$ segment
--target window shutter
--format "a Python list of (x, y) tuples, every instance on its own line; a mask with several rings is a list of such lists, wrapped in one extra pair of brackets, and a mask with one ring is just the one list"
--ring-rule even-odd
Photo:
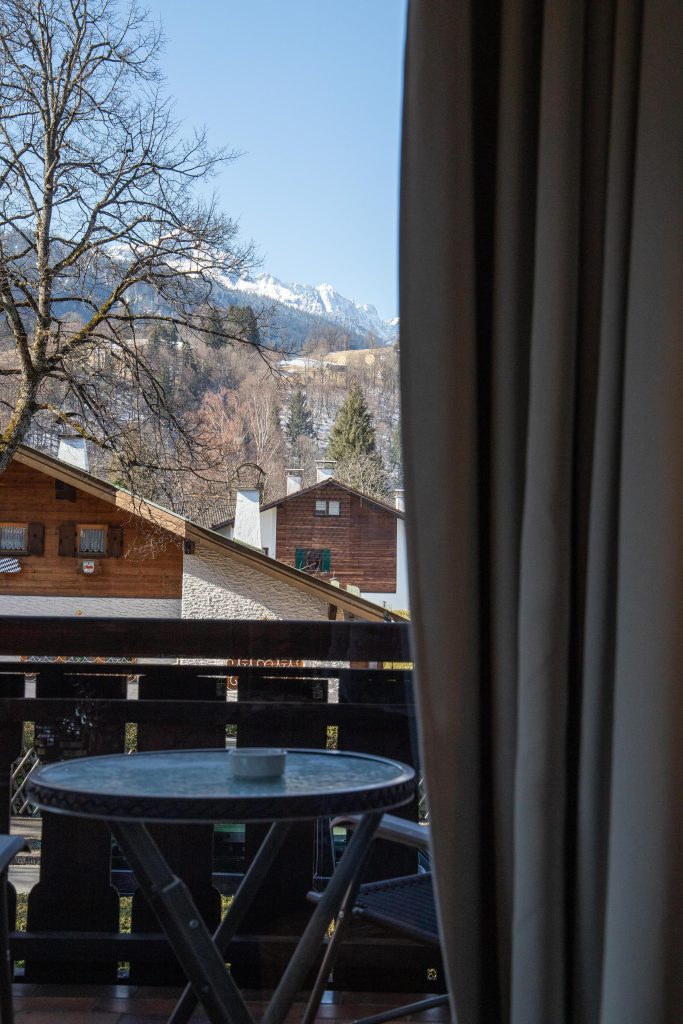
[(107, 531), (107, 555), (110, 557), (121, 557), (123, 554), (123, 536), (124, 528), (120, 525), (110, 525)]
[(305, 549), (295, 549), (295, 568), (300, 569), (304, 569), (306, 562), (306, 556)]
[(59, 525), (59, 543), (58, 552), (61, 557), (72, 557), (76, 555), (76, 524), (72, 522), (66, 522)]
[(331, 572), (331, 553), (330, 549), (323, 549), (322, 553), (321, 566), (321, 571), (327, 573)]
[(75, 502), (76, 498), (76, 492), (74, 487), (65, 483), (61, 480), (57, 479), (55, 482), (55, 496), (56, 500), (62, 500), (71, 502)]
[(44, 528), (43, 524), (35, 523), (29, 523), (27, 529), (27, 550), (29, 555), (38, 555), (42, 556), (44, 552)]

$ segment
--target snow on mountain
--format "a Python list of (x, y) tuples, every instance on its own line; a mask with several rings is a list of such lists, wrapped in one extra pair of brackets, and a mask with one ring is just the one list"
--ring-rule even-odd
[(252, 304), (257, 298), (262, 302), (272, 302), (333, 323), (352, 334), (367, 339), (372, 335), (382, 344), (393, 344), (398, 336), (398, 317), (388, 322), (382, 319), (373, 305), (368, 304), (360, 305), (340, 294), (329, 283), (316, 286), (285, 283), (272, 275), (263, 273), (253, 277), (226, 277), (221, 282), (227, 290), (243, 294), (245, 302)]

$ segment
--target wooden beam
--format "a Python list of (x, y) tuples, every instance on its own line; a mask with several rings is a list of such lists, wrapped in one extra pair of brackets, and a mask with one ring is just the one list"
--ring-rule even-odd
[(0, 616), (0, 656), (84, 656), (230, 658), (297, 658), (336, 661), (380, 661), (405, 662), (410, 660), (408, 624), (400, 623), (349, 621), (296, 621), (87, 618)]

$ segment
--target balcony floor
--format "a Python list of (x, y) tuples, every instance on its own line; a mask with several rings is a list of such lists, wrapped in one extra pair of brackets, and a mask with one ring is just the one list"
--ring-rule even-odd
[[(121, 986), (80, 986), (32, 985), (19, 983), (14, 985), (15, 1024), (165, 1024), (179, 994), (173, 990), (167, 989)], [(374, 993), (326, 993), (317, 1017), (320, 1024), (350, 1024), (353, 1020), (380, 1012), (393, 1006), (410, 1003), (420, 996)], [(405, 1020), (425, 1021), (429, 1024), (450, 1024), (450, 1015), (447, 1007), (441, 1007)], [(257, 1021), (267, 1004), (259, 993), (247, 993), (248, 1006)], [(304, 1004), (296, 1003), (287, 1020), (287, 1024), (295, 1024), (300, 1020)], [(198, 1011), (192, 1019), (197, 1024), (208, 1020), (204, 1014)]]

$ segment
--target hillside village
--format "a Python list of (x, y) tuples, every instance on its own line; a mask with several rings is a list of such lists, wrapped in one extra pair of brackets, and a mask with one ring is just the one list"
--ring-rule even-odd
[[(0, 481), (0, 600), (0, 615), (116, 616), (150, 618), (365, 619), (384, 620), (405, 581), (401, 513), (343, 487), (326, 477), (322, 485), (326, 495), (341, 496), (325, 502), (325, 515), (321, 520), (316, 486), (305, 495), (311, 507), (303, 511), (298, 501), (288, 529), (283, 515), (278, 528), (274, 520), (261, 533), (257, 490), (238, 490), (236, 518), (217, 532), (94, 477), (85, 468), (85, 452), (81, 443), (62, 443), (59, 459), (22, 447)], [(313, 549), (328, 544), (324, 562), (311, 562)]]
[[(202, 450), (191, 466), (173, 465), (173, 452), (165, 449), (157, 469), (123, 473), (114, 453), (88, 443), (90, 469), (99, 476), (122, 485), (160, 503), (181, 510), (199, 502), (222, 502), (234, 500), (238, 468), (246, 462), (260, 466), (265, 499), (273, 499), (285, 491), (287, 468), (301, 468), (305, 487), (315, 482), (315, 461), (327, 457), (329, 438), (337, 416), (351, 389), (359, 389), (371, 421), (371, 437), (365, 441), (374, 454), (370, 460), (355, 459), (353, 466), (339, 467), (340, 478), (379, 498), (387, 498), (402, 481), (400, 445), (400, 403), (397, 347), (329, 350), (330, 337), (314, 336), (301, 354), (263, 360), (258, 352), (239, 346), (215, 348), (205, 342), (184, 340), (178, 333), (161, 330), (138, 340), (137, 345), (145, 352), (172, 405), (184, 415), (191, 415), (195, 439)], [(52, 419), (37, 417), (26, 440), (30, 446), (56, 456), (61, 435), (71, 432)], [(115, 401), (123, 424), (135, 417), (135, 385), (125, 374), (117, 382)], [(89, 354), (93, 372), (107, 374), (104, 365), (111, 360), (104, 345)]]

